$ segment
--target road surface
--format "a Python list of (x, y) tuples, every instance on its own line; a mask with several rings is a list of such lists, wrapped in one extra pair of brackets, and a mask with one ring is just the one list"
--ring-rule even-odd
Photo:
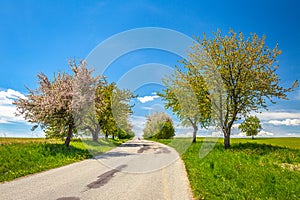
[(187, 200), (192, 199), (191, 192), (183, 163), (176, 151), (173, 149), (161, 144), (149, 141), (134, 139), (112, 150), (93, 159), (86, 160), (26, 177), (0, 184), (0, 200), (16, 199), (19, 200), (23, 199), (80, 200), (104, 199), (102, 200), (142, 200)]

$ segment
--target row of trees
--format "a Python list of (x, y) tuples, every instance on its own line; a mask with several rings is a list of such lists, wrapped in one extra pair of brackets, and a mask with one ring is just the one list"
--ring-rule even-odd
[[(187, 59), (182, 61), (184, 67), (183, 71), (177, 67), (174, 73), (168, 76), (163, 80), (165, 88), (159, 95), (166, 101), (165, 107), (171, 109), (180, 118), (184, 125), (194, 127), (193, 142), (196, 142), (196, 135), (199, 126), (205, 128), (212, 125), (220, 128), (224, 135), (224, 146), (227, 150), (230, 146), (231, 129), (235, 121), (246, 117), (253, 111), (259, 111), (267, 108), (267, 100), (274, 104), (274, 98), (287, 99), (287, 94), (299, 85), (297, 80), (289, 89), (279, 85), (280, 80), (276, 72), (278, 65), (277, 58), (281, 53), (277, 45), (272, 49), (265, 45), (265, 37), (260, 38), (255, 33), (246, 38), (240, 33), (230, 30), (228, 35), (223, 36), (220, 31), (213, 34), (215, 38), (207, 39), (205, 34), (202, 39), (198, 38), (196, 43), (191, 47)], [(59, 73), (54, 76), (54, 80), (50, 81), (47, 76), (41, 73), (37, 75), (39, 87), (35, 90), (30, 89), (26, 99), (19, 99), (15, 101), (19, 115), (23, 115), (28, 121), (41, 126), (49, 137), (58, 136), (66, 136), (66, 146), (68, 146), (73, 133), (91, 134), (96, 142), (100, 132), (109, 135), (121, 137), (132, 134), (131, 127), (127, 117), (133, 112), (128, 101), (133, 97), (130, 91), (118, 89), (114, 83), (108, 84), (104, 77), (92, 77), (92, 71), (87, 69), (84, 61), (77, 62), (69, 61), (74, 75)]]
[(132, 113), (132, 106), (128, 103), (133, 96), (131, 92), (127, 90), (121, 90), (116, 87), (115, 83), (108, 83), (104, 77), (98, 76), (92, 76), (93, 70), (89, 70), (86, 65), (86, 62), (82, 60), (77, 63), (74, 59), (68, 62), (72, 70), (73, 74), (61, 73), (54, 74), (54, 79), (51, 81), (45, 74), (41, 73), (37, 74), (38, 82), (38, 88), (34, 90), (27, 88), (29, 93), (26, 97), (17, 99), (14, 103), (17, 107), (17, 111), (16, 115), (22, 115), (28, 121), (35, 124), (33, 130), (39, 126), (43, 129), (47, 137), (60, 137), (65, 138), (65, 144), (68, 148), (71, 138), (75, 135), (92, 135), (93, 141), (98, 141), (98, 137), (100, 133), (104, 133), (106, 138), (111, 134), (113, 138), (116, 136), (120, 138), (129, 137), (133, 137), (132, 127), (128, 119)]
[(202, 39), (198, 38), (196, 43), (191, 47), (187, 59), (182, 62), (184, 66), (184, 72), (177, 67), (174, 74), (167, 76), (164, 80), (165, 89), (160, 95), (166, 102), (165, 107), (170, 109), (181, 119), (183, 123), (194, 128), (193, 142), (196, 142), (196, 134), (199, 126), (206, 128), (207, 126), (212, 125), (218, 126), (222, 131), (224, 135), (224, 145), (225, 149), (230, 148), (230, 142), (231, 128), (236, 121), (249, 115), (251, 111), (258, 111), (262, 108), (267, 109), (267, 100), (274, 104), (274, 98), (283, 99), (287, 99), (287, 93), (292, 91), (298, 84), (298, 80), (289, 88), (285, 88), (279, 85), (280, 80), (276, 72), (278, 68), (277, 58), (281, 53), (277, 45), (272, 49), (265, 45), (265, 36), (259, 38), (255, 33), (246, 39), (242, 33), (237, 33), (231, 30), (228, 35), (223, 36), (220, 31), (213, 34), (215, 38), (207, 39), (205, 34)]

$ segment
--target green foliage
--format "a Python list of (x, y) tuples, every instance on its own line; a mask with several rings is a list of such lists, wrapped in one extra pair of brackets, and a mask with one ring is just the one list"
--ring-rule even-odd
[(167, 113), (162, 113), (156, 112), (151, 115), (147, 116), (147, 119), (145, 127), (143, 131), (144, 133), (144, 138), (148, 138), (165, 139), (172, 138), (175, 134), (175, 130), (173, 124), (173, 122), (169, 115), (165, 114)]
[[(229, 150), (224, 150), (221, 139), (216, 145), (214, 149), (205, 157), (201, 159), (199, 157), (199, 150), (203, 143), (203, 139), (199, 138), (197, 143), (193, 143), (187, 151), (182, 156), (188, 175), (195, 199), (300, 199), (299, 191), (300, 179), (300, 148), (298, 144), (297, 149), (289, 148), (289, 142), (294, 140), (295, 144), (300, 142), (300, 138), (258, 138), (257, 140), (245, 139), (232, 139), (232, 148)], [(270, 144), (282, 145), (287, 147), (274, 146)], [(167, 145), (170, 141), (163, 140)], [(269, 144), (259, 144), (261, 143), (271, 143)], [(297, 147), (292, 144), (292, 147)]]
[(132, 128), (129, 122), (129, 118), (132, 113), (132, 106), (128, 103), (133, 96), (131, 92), (127, 90), (120, 90), (115, 83), (108, 84), (105, 78), (100, 76), (92, 77), (93, 70), (88, 69), (84, 60), (80, 60), (78, 64), (75, 60), (70, 60), (69, 63), (73, 73), (72, 75), (58, 72), (51, 81), (44, 73), (38, 74), (38, 88), (35, 90), (28, 89), (29, 94), (24, 98), (17, 99), (14, 103), (17, 108), (17, 115), (21, 115), (28, 121), (37, 124), (31, 129), (33, 130), (39, 126), (44, 130), (47, 138), (66, 138), (65, 145), (69, 146), (70, 138), (77, 134), (92, 135), (94, 142), (98, 141), (98, 138), (101, 131), (107, 135), (110, 134), (114, 137), (119, 128), (129, 134), (121, 137), (132, 137)]
[(100, 141), (96, 143), (90, 141), (84, 141), (84, 145), (80, 140), (75, 140), (71, 143), (69, 148), (65, 147), (62, 140), (47, 139), (17, 138), (0, 138), (0, 182), (7, 181), (30, 174), (58, 167), (82, 160), (107, 151), (115, 147), (115, 145), (119, 145), (125, 140), (111, 141), (98, 140)]
[(174, 127), (171, 121), (168, 121), (164, 122), (159, 122), (158, 127), (160, 127), (160, 131), (152, 136), (154, 137), (152, 138), (159, 139), (166, 139), (174, 137), (175, 133)]
[(289, 88), (280, 87), (280, 80), (276, 72), (278, 68), (278, 62), (277, 58), (281, 53), (277, 45), (273, 48), (269, 48), (266, 44), (266, 37), (264, 36), (261, 38), (255, 33), (246, 38), (242, 32), (237, 33), (230, 29), (228, 34), (224, 36), (220, 31), (213, 33), (213, 38), (207, 39), (206, 35), (191, 47), (187, 62), (191, 64), (185, 65), (188, 70), (188, 73), (192, 73), (194, 77), (203, 76), (209, 91), (209, 95), (214, 109), (213, 118), (218, 124), (224, 134), (224, 140), (225, 148), (230, 148), (230, 136), (232, 126), (237, 119), (242, 116), (246, 116), (252, 111), (257, 111), (262, 108), (265, 109), (267, 106), (267, 99), (274, 103), (274, 98), (287, 99), (287, 93), (293, 91), (294, 88), (298, 86), (298, 81), (295, 81), (293, 85)]
[(126, 131), (122, 129), (119, 128), (117, 132), (117, 137), (120, 139), (131, 139), (135, 136), (134, 132), (130, 131), (131, 130)]
[(247, 117), (244, 122), (240, 124), (238, 128), (242, 131), (246, 133), (247, 136), (252, 136), (252, 138), (256, 135), (257, 135), (259, 131), (260, 131), (262, 127), (261, 128), (260, 120), (255, 116), (249, 116), (251, 117)]
[[(162, 93), (157, 94), (165, 101), (166, 110), (170, 108), (182, 121), (182, 125), (186, 126), (190, 126), (194, 128), (193, 137), (193, 141), (197, 140), (196, 139), (196, 135), (198, 130), (198, 124), (202, 127), (206, 127), (209, 125), (211, 117), (211, 104), (207, 87), (202, 76), (198, 73), (199, 74), (193, 74), (189, 69), (187, 73), (183, 73), (179, 68), (176, 68), (175, 72), (163, 79), (163, 81), (165, 88)], [(186, 69), (190, 63), (183, 61)]]
[[(104, 84), (103, 84), (97, 88), (96, 93), (97, 96), (103, 100), (99, 103), (96, 102), (96, 121), (92, 123), (96, 124), (96, 126), (100, 126), (103, 133), (107, 135), (119, 136), (122, 138), (129, 138), (134, 136), (134, 133), (132, 131), (132, 127), (129, 121), (129, 118), (132, 113), (132, 105), (128, 102), (134, 97), (131, 91), (127, 90), (122, 90), (117, 87), (115, 83), (108, 84), (104, 78)], [(121, 133), (123, 131), (127, 134)]]

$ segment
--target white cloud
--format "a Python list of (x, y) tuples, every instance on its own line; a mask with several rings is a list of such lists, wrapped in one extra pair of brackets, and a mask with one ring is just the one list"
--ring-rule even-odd
[(191, 131), (185, 132), (187, 131), (183, 131), (180, 129), (178, 130), (177, 128), (175, 131), (175, 137), (192, 137), (193, 136), (193, 132)]
[(10, 89), (5, 90), (7, 91), (0, 91), (0, 123), (4, 123), (21, 122), (25, 122), (25, 121), (21, 116), (15, 117), (16, 107), (12, 104), (14, 100), (20, 97), (21, 98), (26, 98), (24, 95), (17, 91)]
[(176, 121), (172, 121), (174, 122), (175, 132), (175, 137), (192, 137), (193, 133), (193, 128), (189, 127), (182, 126), (180, 123), (181, 122)]
[(269, 124), (280, 126), (278, 125), (293, 126), (299, 126), (300, 124), (300, 119), (286, 119), (284, 120), (271, 120), (266, 123), (270, 123)]
[(300, 119), (300, 113), (299, 111), (297, 112), (268, 112), (256, 113), (255, 115), (262, 120), (281, 120), (289, 118), (290, 119)]
[(161, 98), (159, 96), (155, 95), (151, 96), (147, 96), (141, 97), (136, 98), (142, 103), (145, 103), (151, 101), (152, 101), (157, 98)]
[(7, 89), (7, 91), (0, 91), (0, 105), (12, 104), (12, 102), (16, 99), (20, 97), (21, 98), (27, 98), (24, 95), (17, 91), (11, 89)]
[[(274, 136), (274, 133), (263, 130), (262, 130), (256, 135), (258, 136), (265, 137)], [(248, 137), (245, 132), (240, 132), (237, 134), (233, 135), (233, 137)]]
[(246, 133), (244, 132), (240, 132), (237, 134), (232, 136), (239, 137), (246, 137)]
[(234, 129), (238, 129), (238, 126), (241, 124), (239, 123), (235, 123), (237, 124), (233, 124), (232, 127)]
[(211, 136), (214, 137), (222, 137), (223, 135), (223, 133), (219, 131), (215, 131), (211, 133)]
[(258, 136), (274, 136), (274, 133), (262, 130), (258, 133)]

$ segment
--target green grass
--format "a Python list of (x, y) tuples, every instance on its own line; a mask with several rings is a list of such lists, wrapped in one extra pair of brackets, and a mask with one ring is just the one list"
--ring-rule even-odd
[(98, 143), (90, 141), (81, 142), (80, 140), (71, 141), (70, 148), (66, 148), (63, 141), (59, 140), (53, 140), (26, 138), (0, 138), (0, 182), (7, 181), (23, 176), (58, 167), (79, 161), (85, 159), (93, 157), (93, 155), (99, 154), (108, 151), (126, 140), (110, 140), (109, 142), (100, 139)]
[(249, 138), (232, 138), (232, 142), (235, 143), (243, 143), (248, 142), (262, 144), (270, 144), (274, 146), (286, 147), (289, 148), (300, 149), (300, 138), (290, 137), (286, 137), (288, 138), (256, 138), (253, 140)]
[[(188, 175), (195, 199), (300, 199), (300, 152), (299, 148), (300, 144), (300, 138), (261, 138), (253, 140), (249, 139), (231, 139), (232, 147), (228, 150), (224, 150), (223, 143), (223, 139), (219, 140), (211, 151), (203, 158), (199, 158), (199, 151), (203, 142), (203, 138), (198, 138), (198, 142), (190, 145), (186, 152), (182, 153), (182, 158), (185, 164)], [(170, 145), (170, 140), (159, 140), (160, 142)]]

